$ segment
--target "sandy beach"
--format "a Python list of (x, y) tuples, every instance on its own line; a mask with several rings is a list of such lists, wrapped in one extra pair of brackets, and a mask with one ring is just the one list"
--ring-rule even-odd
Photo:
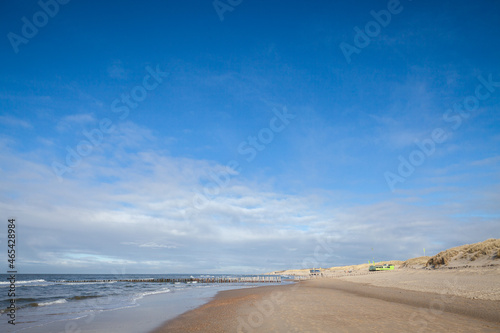
[(166, 323), (153, 333), (181, 332), (382, 332), (500, 332), (500, 302), (499, 298), (500, 278), (497, 268), (479, 270), (445, 270), (433, 271), (404, 269), (388, 272), (379, 272), (372, 274), (352, 274), (334, 278), (319, 278), (305, 281), (291, 285), (262, 287), (220, 292), (211, 302), (184, 314)]

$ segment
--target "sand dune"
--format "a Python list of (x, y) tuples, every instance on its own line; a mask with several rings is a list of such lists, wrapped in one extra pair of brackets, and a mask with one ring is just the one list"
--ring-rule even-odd
[[(424, 268), (432, 269), (443, 268), (478, 267), (484, 267), (500, 265), (500, 239), (489, 239), (485, 241), (472, 244), (468, 244), (444, 250), (433, 256), (425, 256), (413, 258), (403, 261), (397, 260), (381, 261), (374, 263), (377, 265), (392, 264), (399, 268), (419, 269)], [(327, 268), (318, 268), (323, 275), (328, 276), (338, 272), (349, 271), (367, 271), (371, 264), (366, 263), (357, 265), (339, 266)], [(298, 276), (309, 276), (311, 267), (306, 269), (298, 269), (275, 271), (266, 274)]]
[[(368, 271), (369, 267), (374, 264), (370, 264), (366, 263), (368, 264), (363, 264), (343, 266), (337, 266), (329, 268), (315, 268), (325, 275), (329, 275), (332, 273), (336, 273), (346, 271)], [(271, 272), (265, 274), (276, 275), (302, 276), (310, 276), (310, 269), (308, 268), (306, 269), (301, 269), (277, 271)], [(403, 264), (403, 261), (395, 260), (390, 261), (385, 261), (375, 262), (375, 265), (393, 264), (397, 267)]]
[(472, 244), (468, 244), (456, 247), (440, 252), (428, 260), (426, 264), (426, 267), (438, 268), (442, 266), (455, 267), (466, 266), (477, 266), (500, 265), (500, 243), (500, 239), (489, 239), (485, 241)]
[(419, 257), (413, 258), (411, 259), (405, 260), (401, 266), (401, 268), (421, 268), (425, 267), (425, 266), (430, 258), (432, 258), (429, 256), (423, 256)]

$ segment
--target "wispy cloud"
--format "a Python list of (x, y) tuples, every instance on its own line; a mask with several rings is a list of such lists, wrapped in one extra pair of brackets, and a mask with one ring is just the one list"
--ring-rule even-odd
[(128, 74), (121, 61), (115, 61), (113, 64), (108, 67), (107, 71), (110, 78), (123, 80), (128, 78)]
[(72, 114), (74, 115), (69, 115), (64, 117), (62, 120), (63, 122), (80, 124), (85, 123), (91, 122), (95, 120), (94, 116), (91, 114)]
[(134, 242), (122, 242), (121, 244), (125, 245), (129, 245), (141, 247), (146, 248), (155, 248), (162, 249), (160, 248), (174, 249), (178, 247), (175, 245), (171, 245), (159, 244), (155, 242), (142, 243)]
[(492, 165), (496, 164), (500, 162), (500, 156), (494, 156), (483, 159), (474, 161), (473, 162), (472, 160), (471, 165), (476, 166), (485, 166)]
[(95, 119), (93, 115), (89, 113), (82, 113), (80, 114), (74, 114), (63, 117), (56, 125), (56, 129), (61, 132), (72, 130), (76, 128), (81, 129), (84, 125), (95, 122)]
[(28, 122), (24, 120), (11, 116), (6, 115), (8, 116), (0, 116), (0, 123), (7, 126), (15, 127), (19, 127), (29, 129), (33, 128), (33, 126)]
[[(83, 269), (90, 267), (104, 271), (110, 269), (131, 271), (136, 263), (149, 262), (148, 269), (160, 272), (169, 268), (192, 272), (224, 272), (235, 266), (242, 272), (250, 272), (256, 269), (269, 270), (291, 267), (300, 267), (302, 259), (312, 255), (321, 237), (330, 239), (334, 253), (321, 266), (358, 262), (372, 257), (401, 259), (417, 254), (421, 247), (438, 250), (445, 244), (455, 245), (455, 240), (460, 237), (465, 227), (477, 241), (488, 236), (495, 227), (489, 223), (475, 229), (464, 225), (460, 230), (452, 227), (457, 221), (449, 215), (472, 210), (484, 211), (479, 202), (471, 202), (464, 208), (440, 204), (435, 206), (422, 199), (372, 202), (362, 205), (352, 203), (338, 205), (333, 197), (281, 193), (271, 188), (260, 188), (259, 183), (239, 175), (204, 207), (199, 209), (193, 207), (192, 197), (203, 190), (202, 181), (209, 172), (216, 172), (223, 166), (209, 161), (172, 157), (155, 150), (142, 151), (130, 140), (122, 140), (122, 135), (135, 133), (136, 140), (146, 135), (155, 142), (155, 136), (136, 125), (131, 124), (112, 140), (123, 142), (122, 149), (114, 149), (112, 145), (95, 155), (80, 173), (62, 183), (57, 182), (51, 173), (50, 167), (38, 161), (27, 161), (21, 156), (14, 156), (8, 152), (0, 157), (0, 163), (10, 162), (9, 177), (0, 179), (0, 187), (10, 189), (0, 194), (0, 209), (16, 216), (23, 225), (24, 252), (34, 271), (40, 265), (51, 268), (57, 266), (59, 270)], [(23, 179), (37, 179), (26, 184)], [(465, 193), (461, 200), (468, 202)]]

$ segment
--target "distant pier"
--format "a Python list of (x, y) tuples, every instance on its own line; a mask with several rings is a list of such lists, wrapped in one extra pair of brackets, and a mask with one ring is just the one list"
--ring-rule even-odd
[(126, 279), (82, 280), (72, 280), (58, 281), (65, 283), (95, 283), (118, 282), (148, 283), (281, 283), (282, 281), (281, 276), (253, 276), (249, 277), (211, 277), (189, 278), (168, 278), (146, 279)]

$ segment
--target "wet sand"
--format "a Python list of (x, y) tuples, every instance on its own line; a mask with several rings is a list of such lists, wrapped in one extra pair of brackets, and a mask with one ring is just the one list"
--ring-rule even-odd
[(220, 292), (212, 301), (198, 308), (188, 312), (166, 323), (154, 333), (187, 332), (366, 332), (500, 332), (500, 301), (468, 298), (449, 294), (442, 294), (408, 290), (397, 288), (376, 286), (364, 283), (355, 283), (340, 279), (325, 278), (301, 282), (293, 285), (261, 287)]

